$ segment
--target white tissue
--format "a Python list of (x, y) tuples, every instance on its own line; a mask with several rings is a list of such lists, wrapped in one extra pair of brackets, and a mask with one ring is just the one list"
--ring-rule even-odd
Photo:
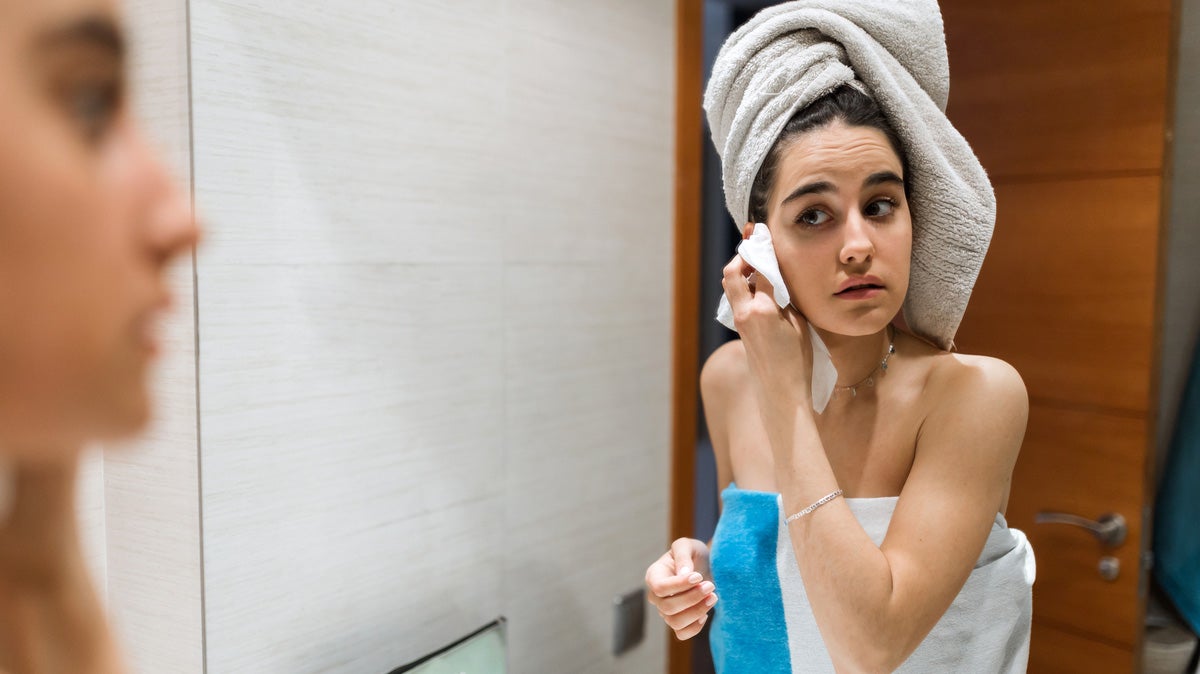
[[(737, 252), (757, 273), (765, 278), (772, 286), (776, 303), (782, 308), (790, 305), (790, 296), (782, 277), (772, 243), (770, 232), (765, 223), (757, 223), (750, 238), (742, 241)], [(818, 413), (823, 412), (836, 386), (837, 373), (826, 346), (812, 326), (808, 324), (813, 357), (811, 396), (814, 410)], [(722, 295), (716, 317), (717, 321), (731, 330), (736, 330), (733, 319), (732, 309), (727, 297)]]

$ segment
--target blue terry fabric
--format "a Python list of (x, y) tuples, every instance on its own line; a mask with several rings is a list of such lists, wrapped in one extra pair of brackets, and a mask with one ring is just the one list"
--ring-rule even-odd
[(1155, 575), (1193, 631), (1200, 633), (1200, 524), (1200, 489), (1196, 488), (1200, 475), (1200, 347), (1193, 356), (1193, 364), (1179, 414), (1164, 477), (1157, 499), (1154, 539), (1155, 561)]
[(714, 610), (710, 632), (710, 644), (716, 673), (721, 674), (791, 674), (791, 668), (786, 625), (776, 561), (779, 515), (776, 495), (771, 493), (739, 490), (732, 484), (722, 492), (723, 508), (712, 542), (710, 561), (712, 577), (719, 599)]

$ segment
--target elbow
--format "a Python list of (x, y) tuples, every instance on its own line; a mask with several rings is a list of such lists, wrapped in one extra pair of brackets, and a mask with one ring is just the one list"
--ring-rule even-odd
[(897, 657), (893, 654), (874, 648), (864, 648), (855, 653), (847, 653), (843, 658), (835, 658), (835, 671), (839, 674), (889, 674), (897, 669), (908, 656)]
[(889, 674), (899, 668), (915, 649), (916, 644), (910, 645), (901, 639), (894, 639), (878, 633), (872, 638), (865, 638), (854, 644), (850, 644), (837, 655), (832, 653), (836, 671), (840, 674)]
[(899, 668), (912, 652), (907, 650), (902, 651), (896, 650), (881, 650), (872, 654), (872, 656), (861, 664), (862, 667), (861, 672), (875, 674), (890, 674)]

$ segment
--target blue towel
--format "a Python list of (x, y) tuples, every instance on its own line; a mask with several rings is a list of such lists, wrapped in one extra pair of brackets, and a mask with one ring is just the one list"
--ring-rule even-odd
[(1158, 581), (1194, 632), (1200, 633), (1200, 524), (1200, 490), (1197, 483), (1200, 478), (1200, 346), (1198, 346), (1181, 406), (1164, 476), (1157, 498), (1154, 539), (1155, 574)]

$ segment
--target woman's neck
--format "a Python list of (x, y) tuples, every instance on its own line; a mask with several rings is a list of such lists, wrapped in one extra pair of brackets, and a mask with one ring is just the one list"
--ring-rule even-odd
[(871, 375), (880, 364), (887, 351), (891, 339), (888, 325), (875, 333), (859, 336), (850, 336), (830, 332), (813, 326), (829, 351), (832, 362), (838, 373), (837, 387), (843, 387), (855, 385)]

